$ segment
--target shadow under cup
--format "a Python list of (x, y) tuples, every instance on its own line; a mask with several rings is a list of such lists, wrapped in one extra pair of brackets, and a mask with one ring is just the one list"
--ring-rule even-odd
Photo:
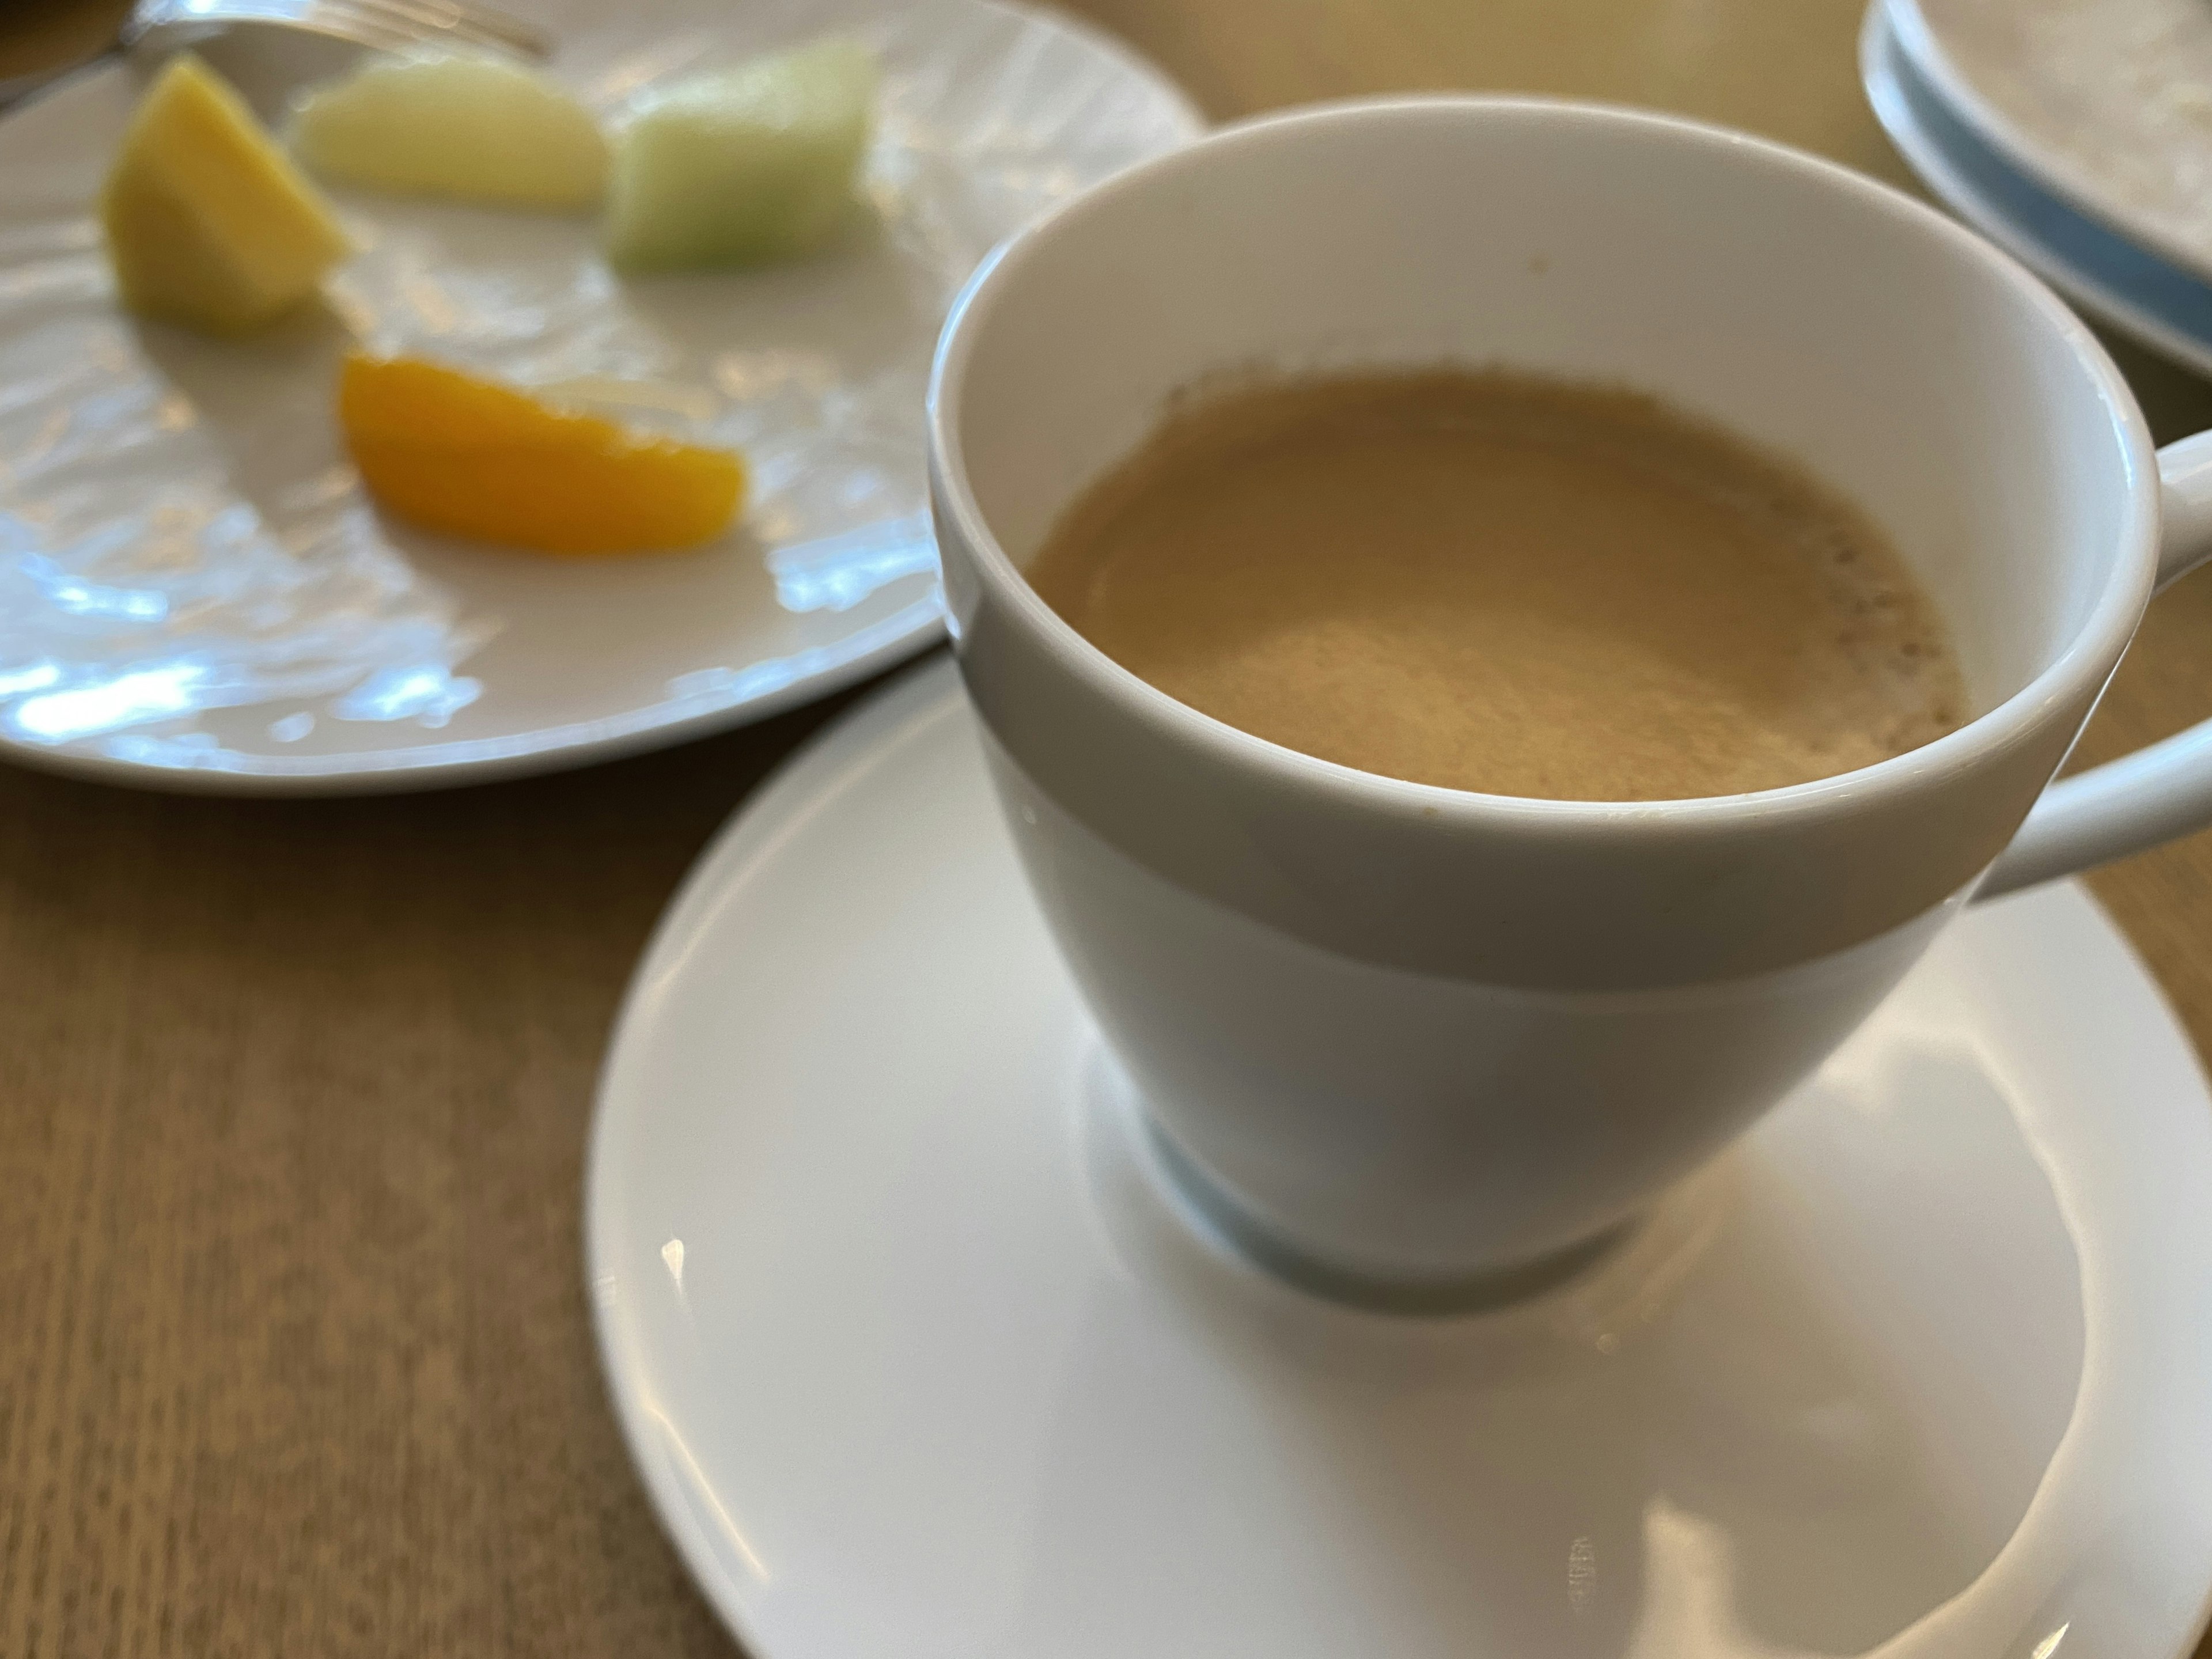
[[(1898, 981), (2013, 835), (2082, 726), (2150, 592), (2157, 478), (2139, 416), (2103, 352), (2057, 301), (1999, 253), (1887, 187), (1774, 145), (1662, 117), (1539, 100), (1456, 98), (1339, 105), (1236, 127), (1104, 184), (1012, 243), (976, 276), (946, 328), (932, 394), (933, 489), (957, 649), (1006, 815), (1043, 912), (1099, 1024), (1182, 1159), (1247, 1226), (1338, 1275), (1434, 1284), (1514, 1268), (1592, 1238), (1707, 1158), (1820, 1061)], [(1948, 618), (1978, 717), (1936, 744), (1859, 772), (1750, 796), (1627, 805), (1510, 799), (1384, 780), (1284, 750), (1198, 714), (1120, 669), (1050, 612), (1019, 575), (1063, 508), (1154, 427), (1170, 396), (1214, 373), (1446, 363), (1502, 366), (1642, 389), (1803, 462), (1882, 522)]]

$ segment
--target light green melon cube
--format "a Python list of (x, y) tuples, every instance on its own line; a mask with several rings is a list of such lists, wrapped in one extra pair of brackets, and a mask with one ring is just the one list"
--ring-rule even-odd
[(671, 87), (642, 104), (617, 143), (610, 192), (606, 234), (609, 258), (618, 267), (632, 272), (755, 264), (793, 257), (816, 249), (835, 232), (851, 203), (854, 174), (867, 144), (878, 71), (872, 53), (857, 41), (829, 40)]

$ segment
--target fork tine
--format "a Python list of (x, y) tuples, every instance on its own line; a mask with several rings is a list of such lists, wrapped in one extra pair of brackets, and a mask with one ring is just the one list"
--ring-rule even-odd
[(118, 33), (125, 49), (161, 52), (189, 46), (209, 33), (231, 25), (260, 23), (339, 38), (373, 49), (399, 51), (420, 40), (420, 33), (388, 18), (356, 14), (344, 4), (305, 4), (299, 0), (142, 0)]
[(362, 0), (315, 0), (301, 21), (303, 27), (326, 27), (372, 49), (399, 53), (435, 39), (421, 27), (380, 6), (362, 3)]
[(337, 36), (372, 48), (395, 51), (441, 41), (541, 60), (550, 56), (555, 41), (548, 33), (519, 19), (463, 0), (140, 0), (120, 33), (125, 46), (157, 46), (176, 35), (190, 36), (230, 23), (258, 22)]
[(367, 19), (389, 19), (392, 26), (423, 42), (456, 41), (541, 60), (550, 56), (553, 43), (547, 33), (525, 21), (485, 6), (453, 0), (323, 0), (325, 6), (335, 3)]

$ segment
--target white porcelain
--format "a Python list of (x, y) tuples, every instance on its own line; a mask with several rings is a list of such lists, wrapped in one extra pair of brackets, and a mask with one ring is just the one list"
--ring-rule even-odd
[(2197, 0), (1885, 0), (1901, 53), (1983, 141), (2070, 207), (2203, 281), (2212, 282), (2212, 13)]
[[(1251, 1226), (1334, 1272), (1431, 1281), (1510, 1267), (1615, 1225), (1768, 1108), (1875, 1006), (1973, 889), (2002, 892), (2212, 821), (2212, 744), (2197, 732), (2044, 793), (2133, 632), (2154, 586), (2212, 549), (2212, 439), (2154, 455), (2142, 416), (2102, 348), (2056, 296), (1978, 236), (1865, 177), (1756, 139), (1656, 115), (1540, 100), (1445, 97), (1341, 104), (1246, 124), (1118, 176), (1018, 236), (980, 270), (948, 322), (932, 390), (933, 489), (957, 654), (1024, 863), (1077, 980), (1167, 1135)], [(1483, 361), (1632, 384), (1802, 459), (1884, 521), (1950, 620), (1978, 718), (1923, 749), (1858, 772), (1755, 795), (1635, 805), (1513, 800), (1386, 780), (1285, 750), (1188, 709), (1117, 666), (1054, 615), (1019, 573), (1070, 496), (1141, 436), (1171, 394), (1212, 370), (1443, 360)]]
[(1899, 47), (1887, 0), (1873, 0), (1866, 14), (1860, 40), (1861, 75), (1870, 106), (1895, 147), (1929, 189), (1960, 216), (2090, 313), (2159, 353), (2206, 375), (2212, 375), (2212, 285), (2077, 210), (1993, 147)]
[[(922, 402), (933, 337), (951, 296), (989, 246), (1050, 204), (1200, 129), (1188, 100), (1124, 47), (1069, 19), (986, 0), (530, 0), (522, 8), (560, 38), (553, 70), (611, 119), (642, 87), (826, 31), (857, 32), (878, 49), (886, 73), (865, 189), (874, 213), (828, 256), (761, 272), (617, 281), (599, 256), (596, 222), (337, 191), (337, 205), (364, 250), (334, 280), (334, 312), (243, 343), (135, 323), (116, 307), (90, 207), (147, 69), (113, 62), (79, 75), (0, 119), (0, 756), (137, 786), (270, 793), (414, 788), (574, 765), (741, 723), (858, 678), (939, 637), (942, 607), (925, 502)], [(346, 465), (331, 412), (337, 354), (357, 339), (378, 349), (416, 351), (608, 406), (643, 423), (748, 452), (755, 496), (743, 526), (699, 552), (632, 559), (554, 560), (419, 533), (374, 513)], [(303, 81), (346, 61), (326, 42), (263, 29), (204, 48), (273, 118)]]
[(1972, 908), (1809, 1082), (1604, 1260), (1548, 1292), (1485, 1315), (1407, 1319), (1312, 1297), (1253, 1267), (1182, 1206), (1026, 889), (986, 781), (975, 720), (946, 666), (931, 664), (853, 714), (752, 801), (702, 860), (641, 964), (608, 1057), (590, 1149), (584, 1227), (601, 1351), (616, 1410), (655, 1508), (708, 1597), (755, 1659), (2183, 1659), (2204, 1619), (2212, 1562), (2212, 1103), (2184, 1037), (2111, 924), (2070, 884)]

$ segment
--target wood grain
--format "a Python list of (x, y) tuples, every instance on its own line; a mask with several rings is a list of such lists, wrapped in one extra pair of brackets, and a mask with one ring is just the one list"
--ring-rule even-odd
[[(444, 794), (347, 802), (234, 803), (138, 795), (0, 769), (0, 1656), (9, 1659), (176, 1656), (704, 1656), (733, 1651), (679, 1572), (627, 1467), (603, 1401), (580, 1286), (577, 1194), (595, 1064), (625, 977), (659, 909), (706, 836), (841, 700), (746, 732), (582, 775)], [(1218, 117), (1307, 99), (1397, 88), (1510, 88), (1657, 104), (1756, 128), (1904, 181), (1858, 97), (1852, 64), (1857, 0), (1091, 0), (1083, 8), (1167, 66)], [(2200, 837), (2101, 874), (2095, 881), (2203, 1045), (2212, 1040), (2212, 838)], [(2212, 575), (2161, 599), (2084, 747), (2101, 758), (2212, 714)], [(2124, 362), (2166, 437), (2212, 422), (2208, 388), (2129, 351)], [(34, 27), (68, 32), (21, 0), (0, 14), (0, 59)]]

